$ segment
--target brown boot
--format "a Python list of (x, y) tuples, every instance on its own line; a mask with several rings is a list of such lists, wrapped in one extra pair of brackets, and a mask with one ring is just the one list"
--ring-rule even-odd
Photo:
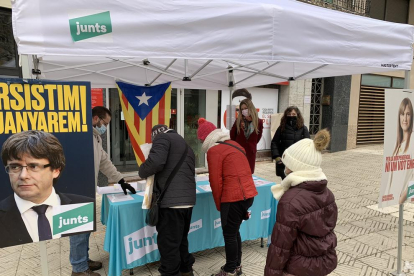
[(88, 260), (88, 265), (89, 269), (93, 271), (98, 270), (102, 268), (102, 262), (90, 260)]
[(101, 276), (100, 274), (92, 271), (93, 270), (87, 269), (86, 271), (80, 272), (73, 272), (73, 270), (71, 276)]

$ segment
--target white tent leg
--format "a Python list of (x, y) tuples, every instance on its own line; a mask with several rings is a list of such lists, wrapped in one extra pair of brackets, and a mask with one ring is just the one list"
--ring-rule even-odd
[(234, 81), (233, 70), (229, 70), (228, 73), (228, 78), (229, 96), (229, 120), (227, 124), (229, 130), (231, 130), (232, 126), (233, 107), (232, 102), (232, 95), (234, 87)]
[[(397, 276), (405, 276), (406, 274), (402, 272), (402, 252), (403, 232), (403, 221), (404, 207), (404, 203), (403, 203), (399, 205), (399, 213), (398, 234), (398, 242), (397, 263), (397, 271), (390, 274)], [(410, 87), (410, 70), (406, 70), (405, 72), (404, 89), (409, 89)]]

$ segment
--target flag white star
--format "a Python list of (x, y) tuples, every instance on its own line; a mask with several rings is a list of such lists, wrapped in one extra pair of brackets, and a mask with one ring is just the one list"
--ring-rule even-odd
[(136, 96), (137, 100), (138, 98), (139, 100), (140, 101), (138, 106), (140, 106), (142, 104), (147, 104), (145, 105), (149, 106), (148, 101), (152, 96), (146, 96), (146, 95), (145, 91), (141, 96)]

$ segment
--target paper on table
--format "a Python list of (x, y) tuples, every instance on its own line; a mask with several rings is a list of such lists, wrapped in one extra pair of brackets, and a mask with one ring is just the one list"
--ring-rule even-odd
[(261, 186), (266, 185), (272, 183), (271, 181), (261, 180), (254, 180), (255, 185), (257, 186)]
[[(113, 186), (99, 187), (98, 185), (97, 189), (97, 193), (103, 195), (103, 194), (118, 193), (123, 193), (123, 191), (120, 184), (114, 184)], [(142, 189), (142, 185), (136, 182), (131, 182), (133, 183), (128, 183), (137, 191), (143, 190)]]
[(110, 194), (112, 195), (108, 195), (108, 199), (112, 202), (120, 202), (134, 200), (134, 199), (131, 195), (127, 194), (128, 195), (120, 194)]
[(196, 181), (209, 181), (209, 176), (207, 175), (197, 175)]
[(198, 185), (198, 189), (199, 188), (203, 190), (208, 192), (211, 191), (212, 191), (210, 185)]

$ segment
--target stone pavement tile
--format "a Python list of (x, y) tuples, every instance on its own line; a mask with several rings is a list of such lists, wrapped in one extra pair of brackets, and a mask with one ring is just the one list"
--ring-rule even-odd
[[(404, 211), (403, 214), (403, 219), (406, 220), (413, 222), (414, 222), (414, 212)], [(390, 214), (391, 216), (396, 217), (398, 218), (399, 216), (399, 212), (395, 212)], [(414, 210), (410, 209), (410, 211), (414, 211)]]
[(397, 206), (390, 206), (382, 208), (380, 208), (378, 207), (378, 203), (375, 204), (367, 206), (366, 207), (372, 210), (375, 210), (384, 214), (389, 214), (394, 213), (399, 211), (399, 207)]
[(343, 234), (338, 232), (335, 230), (335, 233), (337, 237), (337, 241), (338, 243), (348, 239), (349, 239), (351, 238)]
[(383, 273), (389, 273), (395, 271), (397, 268), (397, 261), (396, 257), (393, 256), (384, 252), (379, 252), (379, 253), (365, 257), (358, 259), (358, 262), (364, 263), (363, 264), (380, 271)]
[(347, 211), (355, 214), (362, 215), (372, 217), (376, 217), (381, 216), (384, 214), (380, 212), (379, 211), (370, 209), (365, 207), (358, 207), (360, 208), (350, 209), (345, 210)]
[[(157, 270), (157, 272), (158, 274), (152, 274), (151, 273), (150, 269), (146, 266), (139, 266), (141, 267), (137, 267), (133, 268), (133, 274), (137, 276), (144, 276), (159, 275), (159, 274)], [(129, 276), (130, 274), (130, 270), (128, 269), (122, 271), (122, 275)], [(99, 272), (98, 270), (97, 272)], [(102, 276), (102, 274), (100, 275)]]
[(398, 240), (393, 237), (389, 237), (375, 233), (370, 233), (368, 234), (359, 236), (354, 238), (354, 240), (360, 243), (365, 244), (373, 248), (383, 251), (391, 249), (396, 248), (398, 243), (397, 241)]
[(338, 214), (337, 225), (340, 224), (346, 224), (352, 221), (356, 221), (368, 218), (369, 217), (371, 216), (367, 215), (360, 215), (353, 213), (347, 211), (340, 208)]
[[(9, 271), (6, 273), (11, 273), (13, 270), (15, 274), (16, 273), (21, 253), (21, 246), (18, 246), (18, 249), (16, 246), (16, 249), (13, 247), (4, 248), (0, 250), (0, 274), (2, 275), (3, 271)], [(9, 274), (4, 274), (7, 275)]]
[(362, 207), (358, 204), (347, 199), (336, 199), (336, 204), (340, 210), (349, 209), (354, 209)]
[[(402, 248), (402, 258), (405, 262), (405, 260), (409, 261), (413, 261), (414, 253), (414, 247), (413, 247), (409, 245), (403, 245)], [(398, 249), (396, 248), (391, 249), (386, 251), (383, 251), (388, 254), (397, 258), (397, 253)]]
[(395, 227), (395, 224), (382, 221), (373, 220), (369, 218), (361, 220), (350, 222), (350, 224), (363, 228), (370, 232), (375, 232), (383, 230), (391, 229)]
[(347, 240), (339, 242), (336, 248), (338, 257), (338, 263), (349, 263), (350, 259), (355, 259), (371, 255), (379, 252), (380, 250), (376, 248), (370, 246), (366, 244), (364, 244), (353, 239), (347, 239)]
[(350, 238), (353, 238), (370, 233), (371, 232), (373, 232), (369, 229), (367, 229), (356, 225), (350, 224), (352, 223), (348, 223), (346, 224), (342, 224), (336, 225), (335, 229), (335, 233), (339, 233)]
[(348, 198), (345, 200), (358, 204), (360, 206), (366, 206), (376, 204), (378, 204), (378, 202), (377, 200), (373, 200), (363, 197), (356, 197), (352, 198)]
[(348, 276), (354, 276), (363, 275), (361, 273), (364, 266), (364, 264), (357, 261), (352, 260), (351, 262), (347, 263), (338, 264), (337, 268), (329, 275)]

